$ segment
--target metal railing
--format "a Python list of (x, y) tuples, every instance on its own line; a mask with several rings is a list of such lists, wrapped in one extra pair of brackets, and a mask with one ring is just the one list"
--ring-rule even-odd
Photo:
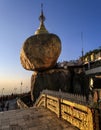
[(93, 99), (91, 95), (89, 95), (89, 100), (87, 100), (86, 96), (80, 95), (81, 94), (76, 94), (64, 92), (61, 91), (61, 89), (58, 91), (54, 91), (50, 90), (52, 91), (45, 89), (47, 90), (43, 90), (42, 93), (50, 95), (56, 97), (62, 98), (70, 101), (73, 102), (77, 103), (88, 106), (89, 105), (91, 105)]

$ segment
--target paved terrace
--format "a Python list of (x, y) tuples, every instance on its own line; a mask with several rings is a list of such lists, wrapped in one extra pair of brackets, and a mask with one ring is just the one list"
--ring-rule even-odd
[(57, 116), (53, 113), (47, 109), (43, 108), (30, 108), (26, 109), (23, 109), (13, 110), (2, 112), (0, 112), (0, 130), (76, 130), (78, 129), (74, 127), (70, 124), (61, 119), (57, 118)]

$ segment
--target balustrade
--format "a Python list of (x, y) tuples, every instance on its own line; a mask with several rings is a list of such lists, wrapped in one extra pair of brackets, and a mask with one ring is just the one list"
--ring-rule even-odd
[[(38, 99), (34, 105), (35, 106), (43, 106), (49, 109), (55, 113), (56, 113), (56, 115), (60, 118), (62, 118), (69, 122), (81, 130), (99, 130), (99, 125), (97, 113), (98, 111), (95, 109), (91, 108), (90, 103), (89, 101), (89, 105), (86, 101), (86, 97), (80, 95), (76, 95), (68, 93), (66, 93), (59, 91), (60, 92), (45, 90), (41, 93), (41, 95)], [(96, 128), (94, 128), (94, 127), (96, 123)], [(95, 119), (96, 116), (96, 121)]]

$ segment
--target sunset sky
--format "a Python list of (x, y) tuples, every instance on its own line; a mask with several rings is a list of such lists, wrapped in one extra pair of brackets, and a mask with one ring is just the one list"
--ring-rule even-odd
[[(62, 51), (58, 61), (62, 61), (66, 60), (66, 61), (78, 59), (81, 55), (81, 50), (83, 45), (84, 50), (84, 53), (91, 50), (99, 48), (101, 45), (101, 0), (0, 0), (0, 96), (2, 93), (3, 87), (4, 89), (4, 94), (10, 92), (10, 93), (14, 92), (14, 88), (18, 88), (17, 89), (16, 91), (20, 91), (21, 82), (23, 82), (22, 89), (23, 87), (23, 91), (29, 90), (30, 88), (30, 79), (33, 72), (25, 70), (21, 65), (20, 60), (20, 51), (23, 44), (26, 39), (32, 35), (34, 35), (34, 33), (37, 29), (39, 26), (39, 22), (38, 18), (40, 14), (41, 3), (43, 3), (44, 7), (43, 8), (45, 17), (46, 17), (45, 25), (47, 29), (50, 33), (54, 33), (58, 35), (60, 37), (62, 44)], [(83, 32), (83, 44), (82, 43), (81, 36), (81, 32)]]

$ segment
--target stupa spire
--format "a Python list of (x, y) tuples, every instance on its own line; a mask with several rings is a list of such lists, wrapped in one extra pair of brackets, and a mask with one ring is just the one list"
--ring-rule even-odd
[(45, 17), (43, 13), (43, 4), (41, 4), (41, 14), (39, 18), (40, 22), (43, 23), (44, 23), (45, 19)]
[(49, 32), (47, 31), (44, 24), (45, 18), (43, 11), (43, 4), (41, 4), (41, 13), (39, 17), (40, 22), (40, 26), (39, 27), (36, 31), (35, 33), (36, 35), (39, 34), (44, 34)]

